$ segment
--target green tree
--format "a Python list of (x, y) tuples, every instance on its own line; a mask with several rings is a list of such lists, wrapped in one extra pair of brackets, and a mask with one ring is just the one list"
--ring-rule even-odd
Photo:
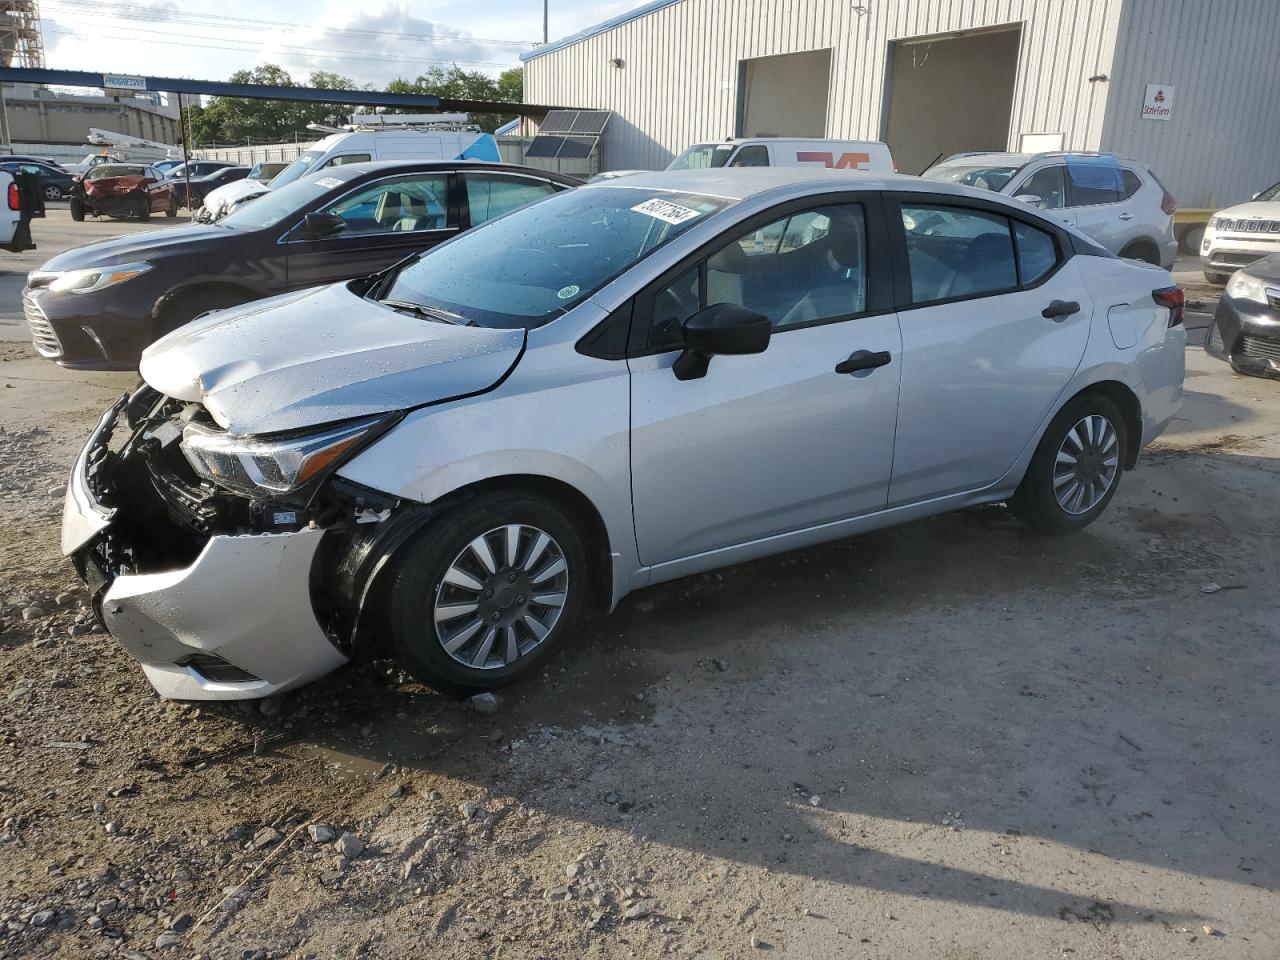
[[(338, 125), (349, 121), (351, 105), (227, 97), (213, 97), (206, 106), (191, 106), (189, 120), (193, 142), (197, 145), (286, 139), (295, 135), (308, 135), (307, 123)], [(274, 85), (284, 87), (309, 86), (324, 89), (356, 89), (350, 78), (328, 71), (314, 71), (303, 85), (295, 82), (288, 72), (277, 65), (265, 64), (249, 70), (236, 71), (229, 79), (232, 83)]]
[[(513, 68), (503, 72), (496, 80), (483, 72), (464, 70), (455, 64), (448, 68), (434, 66), (413, 80), (397, 79), (388, 84), (387, 89), (392, 92), (428, 95), (452, 99), (522, 102), (523, 72), (521, 68)], [(504, 113), (479, 113), (470, 111), (472, 120), (484, 130), (491, 132), (515, 115)], [(388, 108), (387, 112), (398, 113), (422, 112), (409, 108)]]

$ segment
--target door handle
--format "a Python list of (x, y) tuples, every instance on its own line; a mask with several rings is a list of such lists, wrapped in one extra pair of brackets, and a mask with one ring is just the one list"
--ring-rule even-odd
[(1073, 301), (1053, 300), (1048, 306), (1041, 311), (1043, 317), (1059, 322), (1068, 317), (1080, 311), (1080, 303)]
[(1119, 215), (1118, 219), (1124, 221), (1128, 221), (1133, 219), (1133, 215), (1128, 213), (1124, 213)]
[(864, 350), (860, 350), (855, 352), (835, 366), (835, 372), (839, 374), (851, 374), (865, 370), (869, 370), (885, 366), (891, 362), (891, 354), (886, 351), (875, 352)]

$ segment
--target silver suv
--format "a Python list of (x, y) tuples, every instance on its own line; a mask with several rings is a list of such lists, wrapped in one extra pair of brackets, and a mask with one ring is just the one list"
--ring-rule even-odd
[(1171, 227), (1177, 202), (1145, 164), (1105, 154), (1083, 153), (967, 153), (951, 156), (921, 174), (925, 178), (987, 189), (1025, 201), (1086, 234), (1114, 254), (1170, 268), (1176, 257), (1178, 246)]

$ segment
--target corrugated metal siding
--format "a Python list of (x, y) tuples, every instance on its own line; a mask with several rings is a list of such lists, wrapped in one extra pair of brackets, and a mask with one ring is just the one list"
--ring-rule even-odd
[[(1018, 23), (1023, 30), (1009, 146), (1015, 146), (1021, 132), (1062, 132), (1068, 149), (1095, 149), (1100, 141), (1106, 90), (1086, 81), (1090, 75), (1109, 71), (1122, 0), (872, 0), (860, 16), (851, 0), (683, 0), (525, 62), (525, 96), (530, 102), (561, 103), (615, 111), (605, 138), (605, 168), (660, 168), (690, 143), (733, 135), (735, 129), (738, 62), (744, 59), (823, 48), (833, 49), (828, 101), (828, 137), (880, 139), (888, 44), (895, 39)], [(620, 57), (626, 65), (620, 70), (608, 62)]]
[[(1280, 179), (1280, 0), (1125, 0), (1101, 148), (1147, 162), (1184, 208), (1213, 205), (1219, 208), (1240, 202)], [(1147, 82), (1174, 86), (1173, 113), (1168, 122), (1141, 119), (1140, 112)]]

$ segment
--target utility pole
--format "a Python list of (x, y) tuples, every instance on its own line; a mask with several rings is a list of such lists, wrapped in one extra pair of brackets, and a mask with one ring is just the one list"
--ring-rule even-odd
[(179, 108), (179, 120), (181, 127), (181, 139), (183, 158), (184, 181), (186, 198), (190, 218), (194, 223), (194, 216), (195, 212), (191, 204), (190, 176), (191, 162), (187, 122), (188, 116), (184, 103), (183, 95), (180, 91), (177, 95)]
[(548, 34), (548, 8), (549, 0), (543, 0), (543, 45), (547, 44), (549, 39)]

